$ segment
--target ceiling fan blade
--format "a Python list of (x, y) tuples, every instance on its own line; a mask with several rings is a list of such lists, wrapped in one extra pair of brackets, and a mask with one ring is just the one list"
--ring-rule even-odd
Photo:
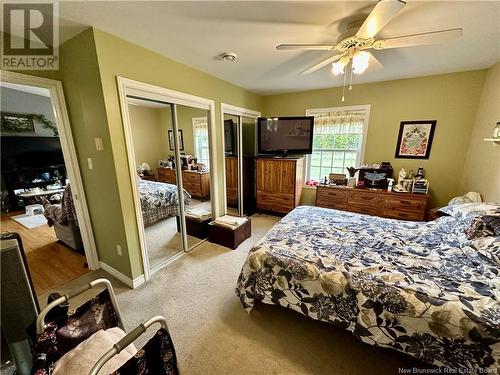
[(312, 44), (281, 44), (277, 46), (276, 47), (277, 50), (326, 50), (330, 50), (334, 49), (335, 46), (330, 45)]
[(370, 71), (377, 71), (383, 69), (383, 65), (377, 58), (374, 54), (367, 51), (366, 52), (370, 54), (370, 60), (369, 67)]
[(407, 4), (401, 0), (379, 0), (375, 7), (368, 16), (356, 34), (357, 37), (365, 39), (369, 39), (375, 37), (386, 24)]
[(315, 71), (320, 69), (325, 66), (336, 61), (340, 59), (344, 54), (338, 54), (340, 55), (335, 55), (330, 57), (311, 67), (300, 73), (302, 75), (309, 74)]
[(397, 37), (381, 40), (377, 40), (374, 44), (374, 49), (383, 49), (407, 47), (413, 46), (437, 44), (443, 43), (460, 37), (463, 33), (463, 29), (459, 28), (446, 30), (437, 31)]

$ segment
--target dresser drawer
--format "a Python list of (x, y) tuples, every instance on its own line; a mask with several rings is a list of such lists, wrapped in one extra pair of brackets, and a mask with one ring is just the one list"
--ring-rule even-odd
[(167, 183), (174, 184), (176, 183), (176, 179), (175, 176), (168, 175), (164, 175), (160, 174), (158, 176), (158, 181)]
[(373, 206), (378, 206), (383, 202), (383, 198), (380, 194), (367, 192), (356, 191), (352, 191), (348, 197), (348, 203), (350, 204), (362, 206), (368, 205)]
[(316, 206), (319, 207), (334, 209), (341, 210), (347, 210), (347, 206), (346, 204), (341, 202), (329, 201), (322, 200), (316, 202)]
[(414, 210), (420, 210), (424, 211), (426, 207), (427, 203), (427, 199), (421, 199), (413, 197), (409, 197), (401, 196), (400, 198), (391, 196), (392, 197), (387, 197), (386, 202), (386, 207), (391, 208), (396, 208)]
[(197, 196), (201, 196), (201, 189), (199, 184), (189, 183), (191, 182), (186, 182), (184, 185), (184, 189), (188, 191), (191, 195)]
[(317, 190), (317, 198), (318, 203), (324, 201), (335, 201), (339, 202), (340, 201), (345, 202), (347, 197), (347, 192), (339, 189), (334, 188), (322, 187), (318, 187)]
[(238, 199), (238, 189), (236, 188), (227, 188), (226, 190), (226, 194), (227, 202), (231, 204), (236, 204)]
[(380, 208), (376, 207), (369, 206), (355, 205), (349, 205), (348, 207), (348, 211), (375, 216), (380, 216), (382, 215), (382, 211)]
[(159, 168), (158, 171), (158, 180), (164, 182), (175, 183), (176, 179), (175, 170), (162, 168)]
[(196, 173), (188, 172), (184, 172), (183, 175), (183, 181), (188, 182), (198, 183), (199, 185), (200, 179), (200, 175)]
[(389, 218), (404, 220), (413, 221), (423, 221), (425, 212), (423, 211), (408, 211), (396, 209), (386, 208), (383, 213), (383, 216)]
[(273, 211), (277, 212), (286, 213), (290, 211), (294, 208), (294, 194), (269, 193), (261, 191), (257, 191), (257, 208), (265, 210)]

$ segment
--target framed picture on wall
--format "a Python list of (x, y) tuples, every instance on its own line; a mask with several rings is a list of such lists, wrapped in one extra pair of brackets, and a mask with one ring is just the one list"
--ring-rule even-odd
[(428, 159), (430, 154), (432, 142), (437, 121), (435, 120), (426, 120), (424, 121), (401, 121), (400, 126), (396, 150), (395, 158), (422, 159)]
[(13, 113), (8, 113), (2, 112), (0, 118), (1, 116), (1, 132), (4, 133), (19, 134), (17, 133), (28, 134), (35, 134), (35, 129), (32, 115), (19, 114)]
[[(173, 151), (174, 149), (173, 130), (168, 130), (168, 134), (169, 148), (170, 151)], [(178, 130), (178, 138), (180, 152), (184, 150), (183, 138), (183, 134), (182, 130)]]

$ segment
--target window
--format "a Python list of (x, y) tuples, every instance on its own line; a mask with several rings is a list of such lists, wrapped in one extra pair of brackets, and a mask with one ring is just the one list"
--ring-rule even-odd
[(209, 149), (208, 126), (208, 122), (206, 117), (201, 117), (192, 119), (193, 125), (193, 134), (195, 155), (194, 155), (197, 159), (198, 163), (204, 163), (208, 168), (210, 167), (209, 158)]
[(313, 149), (312, 154), (307, 157), (306, 179), (313, 179), (318, 181), (329, 175), (329, 173), (347, 173), (346, 168), (352, 166), (357, 167), (363, 162), (364, 142), (366, 136), (370, 106), (358, 106), (354, 107), (331, 108), (308, 110), (305, 114), (315, 116), (313, 139)]

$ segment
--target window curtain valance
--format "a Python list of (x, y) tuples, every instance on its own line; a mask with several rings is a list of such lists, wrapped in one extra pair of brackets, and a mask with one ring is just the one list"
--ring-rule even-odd
[(193, 121), (193, 125), (195, 133), (195, 137), (208, 137), (208, 123), (207, 118), (194, 118)]
[(314, 135), (320, 135), (357, 134), (362, 135), (366, 111), (335, 111), (333, 112), (325, 112), (313, 114), (314, 116)]

